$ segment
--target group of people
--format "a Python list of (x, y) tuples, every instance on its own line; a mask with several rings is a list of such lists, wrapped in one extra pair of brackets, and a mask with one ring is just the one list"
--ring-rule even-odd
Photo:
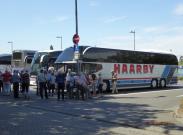
[[(38, 75), (37, 76), (37, 90), (38, 96), (39, 94), (42, 100), (45, 96), (45, 99), (48, 99), (49, 96), (54, 96), (52, 95), (57, 94), (57, 99), (60, 100), (61, 96), (63, 101), (65, 98), (65, 94), (67, 94), (68, 98), (71, 99), (79, 99), (81, 98), (83, 100), (94, 97), (95, 97), (98, 93), (101, 97), (103, 93), (103, 80), (102, 75), (100, 72), (96, 77), (96, 74), (89, 74), (82, 72), (77, 74), (73, 72), (69, 68), (66, 73), (62, 70), (57, 70), (59, 71), (55, 72), (52, 70), (48, 70), (48, 71), (41, 69)], [(14, 97), (14, 98), (18, 98), (20, 91), (24, 96), (26, 98), (30, 98), (29, 93), (30, 80), (30, 76), (28, 70), (22, 70), (20, 73), (18, 70), (14, 70), (13, 73), (12, 73), (7, 70), (3, 73), (0, 70), (0, 92), (4, 95), (10, 95), (11, 90), (13, 89)], [(118, 93), (117, 86), (116, 88), (117, 80), (117, 75), (113, 70), (112, 72), (112, 93)], [(10, 86), (12, 85), (13, 87)]]
[(76, 98), (74, 99), (79, 99), (81, 98), (83, 100), (90, 98), (97, 95), (97, 88), (99, 94), (102, 95), (103, 79), (101, 75), (101, 73), (99, 73), (98, 77), (94, 74), (89, 74), (81, 72), (82, 73), (77, 74), (73, 72), (71, 72), (71, 69), (68, 69), (66, 73), (62, 70), (58, 70), (56, 73), (50, 70), (46, 71), (44, 70), (40, 70), (40, 72), (37, 77), (38, 88), (38, 92), (42, 100), (45, 96), (45, 100), (46, 98), (47, 100), (49, 95), (53, 96), (56, 92), (57, 94), (57, 99), (60, 100), (61, 96), (63, 101), (65, 98), (66, 93), (69, 99), (71, 99)]
[[(30, 98), (29, 94), (30, 78), (28, 70), (22, 70), (20, 73), (18, 70), (14, 70), (12, 74), (10, 71), (6, 70), (4, 73), (0, 71), (0, 92), (4, 95), (5, 95), (9, 96), (11, 93), (12, 90), (13, 92), (14, 98), (19, 98), (19, 93), (21, 92), (24, 96), (24, 97), (29, 99)], [(11, 87), (12, 86), (14, 87)]]

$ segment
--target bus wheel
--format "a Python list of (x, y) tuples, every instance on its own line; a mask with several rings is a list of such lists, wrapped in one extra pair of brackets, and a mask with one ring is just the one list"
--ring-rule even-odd
[(103, 88), (102, 88), (104, 92), (110, 92), (110, 84), (108, 80), (107, 80), (103, 82)]
[(166, 87), (166, 80), (165, 79), (161, 79), (160, 82), (160, 87), (162, 88)]
[(151, 82), (151, 88), (157, 88), (158, 84), (156, 79), (153, 79)]
[(107, 91), (107, 84), (108, 83), (104, 82), (102, 88), (103, 91)]

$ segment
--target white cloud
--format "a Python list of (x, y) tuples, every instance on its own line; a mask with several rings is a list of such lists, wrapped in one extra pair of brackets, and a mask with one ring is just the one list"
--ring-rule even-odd
[(110, 41), (117, 40), (117, 41), (128, 40), (129, 38), (129, 36), (110, 36), (112, 37), (108, 37), (103, 40), (112, 40)]
[(174, 11), (175, 14), (178, 15), (183, 16), (183, 4), (179, 4), (179, 6), (178, 4)]
[(174, 27), (166, 26), (151, 26), (153, 27), (149, 27), (143, 28), (143, 32), (147, 33), (158, 34), (156, 33), (161, 34), (166, 34), (164, 33), (168, 34), (166, 33), (172, 34), (176, 34), (180, 33), (178, 34), (183, 33), (183, 26), (172, 26)]
[(95, 7), (99, 6), (99, 2), (95, 1), (90, 1), (89, 4), (91, 7)]
[(163, 27), (162, 27), (152, 26), (154, 27), (150, 27), (144, 28), (144, 32), (150, 33), (153, 32), (161, 32), (165, 30)]
[(53, 19), (53, 22), (61, 22), (69, 20), (69, 17), (67, 16), (58, 16), (60, 17), (55, 17), (57, 18)]
[[(153, 49), (165, 51), (169, 51), (172, 50), (172, 52), (178, 56), (183, 55), (183, 50), (182, 52), (183, 48), (182, 43), (183, 43), (183, 39), (182, 37), (183, 35), (176, 35), (172, 36), (159, 36), (155, 37), (152, 39), (147, 39), (139, 41), (139, 46), (140, 44), (139, 48), (143, 49), (144, 48)], [(138, 44), (137, 45), (138, 47)]]
[(123, 17), (118, 16), (120, 17), (111, 17), (105, 20), (104, 22), (107, 23), (111, 23), (123, 20), (127, 18), (126, 16), (121, 16)]
[(68, 16), (58, 16), (54, 18), (38, 18), (37, 21), (39, 24), (43, 24), (56, 23), (62, 22), (66, 21), (70, 19)]

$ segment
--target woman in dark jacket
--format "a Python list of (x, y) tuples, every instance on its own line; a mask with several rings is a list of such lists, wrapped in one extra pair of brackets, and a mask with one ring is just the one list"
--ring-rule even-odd
[(57, 94), (58, 96), (58, 100), (60, 100), (60, 90), (62, 90), (62, 99), (64, 102), (64, 94), (65, 84), (65, 80), (66, 76), (64, 72), (60, 70), (59, 72), (58, 70), (58, 74), (56, 76), (57, 90), (58, 90)]

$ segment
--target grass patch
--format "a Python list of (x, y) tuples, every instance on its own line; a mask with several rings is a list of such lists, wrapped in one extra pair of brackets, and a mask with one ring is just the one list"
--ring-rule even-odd
[(178, 80), (183, 80), (183, 77), (178, 77)]

